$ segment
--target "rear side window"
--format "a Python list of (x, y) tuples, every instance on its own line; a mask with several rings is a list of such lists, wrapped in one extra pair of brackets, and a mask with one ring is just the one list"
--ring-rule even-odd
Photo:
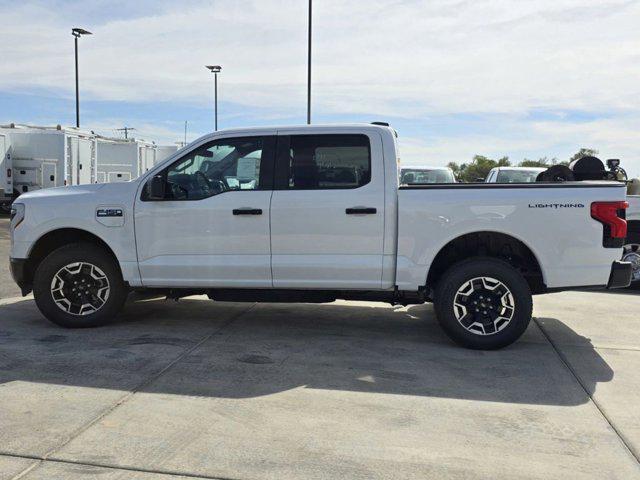
[(287, 188), (295, 190), (324, 189), (350, 189), (357, 188), (369, 183), (371, 176), (371, 155), (369, 139), (366, 135), (348, 134), (341, 135), (293, 135), (289, 137), (288, 168)]

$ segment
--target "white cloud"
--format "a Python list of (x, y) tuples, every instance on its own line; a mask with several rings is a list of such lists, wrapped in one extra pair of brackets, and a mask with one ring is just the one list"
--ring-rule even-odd
[[(314, 43), (315, 104), (323, 111), (378, 113), (410, 116), (434, 113), (471, 112), (523, 112), (531, 108), (619, 110), (640, 109), (640, 64), (638, 55), (640, 3), (620, 0), (562, 1), (390, 1), (347, 2), (328, 0), (316, 3)], [(148, 16), (115, 20), (92, 26), (95, 36), (80, 39), (83, 93), (94, 98), (125, 100), (170, 100), (198, 102), (210, 96), (211, 83), (202, 65), (212, 62), (224, 64), (222, 88), (226, 99), (243, 104), (283, 108), (304, 107), (306, 46), (306, 1), (227, 0), (186, 6), (180, 2), (156, 12), (150, 2)], [(60, 12), (27, 2), (4, 11), (5, 20), (0, 36), (3, 61), (0, 89), (13, 89), (35, 87), (73, 89), (72, 40), (69, 34), (70, 11)]]

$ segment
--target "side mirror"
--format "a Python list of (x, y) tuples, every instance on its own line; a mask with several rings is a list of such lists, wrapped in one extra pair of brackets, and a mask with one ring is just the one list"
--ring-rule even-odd
[(166, 182), (163, 175), (156, 175), (148, 182), (148, 198), (151, 200), (165, 200), (165, 192)]

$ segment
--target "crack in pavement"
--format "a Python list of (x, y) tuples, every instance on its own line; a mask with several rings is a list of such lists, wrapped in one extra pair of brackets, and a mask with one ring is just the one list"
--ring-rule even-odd
[(554, 342), (535, 316), (532, 319), (540, 330), (542, 334), (547, 340), (557, 355), (561, 362), (570, 373), (588, 397), (590, 401), (617, 436), (620, 441), (627, 452), (635, 459), (636, 463), (640, 466), (640, 454), (634, 448), (631, 443), (619, 429), (615, 425), (605, 412), (604, 409), (587, 388), (577, 372), (573, 367), (566, 356), (555, 342)]
[(185, 472), (157, 469), (147, 469), (135, 467), (120, 466), (95, 462), (85, 462), (72, 460), (60, 459), (44, 458), (40, 456), (34, 456), (18, 454), (4, 453), (0, 453), (0, 456), (15, 458), (35, 460), (35, 463), (12, 478), (11, 480), (18, 480), (33, 470), (37, 466), (48, 463), (53, 463), (80, 466), (92, 467), (123, 471), (165, 475), (170, 476), (211, 480), (243, 480), (238, 477), (228, 477), (201, 475)]
[[(215, 328), (190, 347), (184, 350), (164, 367), (144, 380), (96, 416), (70, 434), (67, 439), (41, 456), (24, 456), (21, 458), (32, 458), (39, 461), (30, 466), (12, 478), (12, 480), (17, 480), (23, 477), (45, 461), (54, 461), (64, 463), (74, 463), (83, 465), (85, 463), (49, 458), (91, 427), (107, 416), (130, 399), (138, 392), (159, 378), (179, 362), (231, 324), (236, 320), (253, 309), (258, 304), (254, 303), (247, 308), (233, 315), (220, 325)], [(197, 477), (193, 474), (175, 473), (171, 473), (174, 475)], [(5, 453), (0, 451), (0, 455), (21, 457), (19, 455)], [(219, 480), (219, 477), (204, 477), (200, 476), (200, 478), (212, 478), (215, 480)], [(147, 470), (139, 470), (129, 468), (129, 470), (142, 472)], [(120, 467), (108, 466), (104, 465), (105, 468), (118, 468)], [(86, 465), (103, 466), (96, 464), (86, 463)], [(161, 472), (150, 472), (153, 473), (163, 473)]]

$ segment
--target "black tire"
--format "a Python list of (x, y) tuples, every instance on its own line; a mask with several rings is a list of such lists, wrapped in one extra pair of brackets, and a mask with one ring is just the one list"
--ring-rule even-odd
[[(102, 326), (112, 321), (121, 309), (126, 299), (128, 291), (116, 261), (113, 257), (101, 247), (88, 243), (77, 243), (61, 247), (52, 252), (40, 263), (35, 272), (33, 290), (36, 303), (42, 314), (53, 323), (66, 328), (84, 328)], [(87, 278), (87, 284), (94, 281), (93, 289), (87, 285), (87, 297), (73, 299), (73, 304), (61, 293), (53, 293), (53, 282), (59, 272), (69, 275), (68, 271), (63, 271), (64, 267), (82, 262), (82, 269), (92, 272), (88, 279), (85, 271), (81, 272), (78, 266), (78, 273), (67, 277), (65, 288), (76, 280), (83, 285), (79, 280)], [(92, 301), (101, 306), (97, 308), (84, 306)], [(66, 311), (59, 304), (68, 302), (70, 311)], [(82, 294), (68, 291), (68, 297)], [(73, 306), (83, 304), (78, 312)], [(94, 291), (100, 291), (99, 295), (94, 295)], [(54, 299), (54, 295), (58, 296), (58, 303)], [(109, 286), (105, 293), (104, 289), (104, 285)], [(92, 276), (97, 271), (97, 279)], [(61, 287), (57, 292), (63, 292)]]
[(467, 348), (485, 350), (499, 349), (509, 345), (517, 340), (525, 331), (531, 319), (532, 313), (532, 298), (529, 286), (521, 273), (504, 261), (488, 257), (474, 257), (456, 263), (445, 272), (437, 284), (434, 303), (437, 318), (445, 333), (455, 342)]

